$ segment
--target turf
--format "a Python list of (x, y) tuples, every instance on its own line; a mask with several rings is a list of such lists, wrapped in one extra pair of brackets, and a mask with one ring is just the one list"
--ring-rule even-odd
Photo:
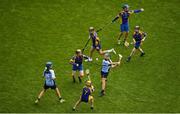
[[(52, 112), (72, 112), (71, 108), (79, 97), (83, 84), (73, 84), (71, 77), (71, 65), (67, 64), (72, 55), (73, 56), (75, 49), (83, 47), (88, 37), (88, 27), (93, 26), (99, 28), (112, 19), (121, 9), (122, 4), (127, 3), (134, 9), (142, 7), (145, 9), (145, 12), (132, 16), (130, 20), (130, 30), (129, 41), (132, 41), (132, 31), (134, 26), (138, 25), (142, 26), (144, 31), (148, 32), (148, 37), (142, 47), (146, 53), (146, 57), (140, 58), (137, 52), (130, 63), (126, 63), (125, 60), (132, 48), (132, 44), (128, 49), (122, 46), (118, 46), (116, 41), (119, 29), (119, 22), (115, 23), (99, 33), (102, 43), (103, 49), (114, 48), (124, 56), (121, 66), (112, 70), (108, 78), (108, 85), (106, 95), (102, 98), (98, 97), (100, 89), (100, 67), (102, 57), (97, 54), (94, 55), (94, 58), (98, 57), (100, 61), (95, 61), (92, 63), (85, 63), (83, 67), (91, 69), (91, 77), (96, 90), (94, 94), (95, 100), (95, 109), (93, 112), (174, 112), (180, 112), (180, 67), (179, 63), (180, 47), (180, 26), (179, 22), (180, 16), (179, 0), (142, 0), (141, 4), (138, 0), (0, 0), (0, 37), (1, 41), (0, 50), (0, 70), (1, 74), (0, 79), (0, 112)], [(57, 77), (57, 83), (60, 88), (62, 95), (67, 101), (63, 104), (58, 103), (54, 92), (49, 90), (42, 99), (39, 105), (34, 105), (34, 101), (39, 93), (43, 85), (42, 72), (46, 61), (53, 61), (54, 67)], [(91, 112), (89, 105), (83, 103), (77, 112)], [(117, 60), (117, 56), (112, 55), (113, 60)], [(85, 52), (88, 55), (90, 44)]]

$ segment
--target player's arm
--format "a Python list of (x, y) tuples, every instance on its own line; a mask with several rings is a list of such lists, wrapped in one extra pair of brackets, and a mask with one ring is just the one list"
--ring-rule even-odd
[(96, 37), (96, 41), (95, 44), (97, 47), (100, 43), (100, 38), (98, 37)]
[(120, 13), (112, 20), (112, 24), (113, 23), (118, 19), (121, 17), (121, 13)]
[(130, 14), (143, 12), (145, 10), (142, 8), (140, 9), (134, 10), (130, 10), (129, 12)]
[(72, 65), (80, 66), (78, 65), (80, 64), (75, 63), (75, 57), (72, 58), (72, 60), (71, 58), (69, 63)]
[(45, 72), (47, 69), (47, 67), (45, 67), (42, 75), (42, 78), (45, 78)]
[(133, 38), (133, 42), (135, 45), (136, 41), (135, 38)]
[(74, 63), (75, 65), (75, 58), (74, 57), (70, 59), (69, 63), (73, 65)]
[(88, 59), (89, 59), (89, 56), (83, 55), (83, 58)]
[(120, 53), (119, 55), (119, 60), (116, 62), (112, 62), (111, 60), (111, 67), (113, 68), (119, 65), (120, 65), (122, 59), (122, 55)]
[(147, 36), (147, 33), (144, 32), (142, 33), (143, 37), (142, 41), (146, 41), (145, 40)]
[(52, 75), (52, 79), (55, 80), (56, 78), (54, 71), (55, 70), (50, 70), (50, 71)]
[(91, 85), (91, 93), (95, 91), (95, 89), (93, 85)]

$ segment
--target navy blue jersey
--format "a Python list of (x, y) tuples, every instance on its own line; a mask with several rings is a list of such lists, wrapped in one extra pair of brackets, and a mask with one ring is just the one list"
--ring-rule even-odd
[(80, 56), (74, 56), (73, 55), (72, 60), (74, 60), (74, 63), (81, 65), (83, 61), (84, 56), (82, 55)]
[(145, 35), (146, 34), (140, 31), (138, 32), (134, 32), (133, 37), (134, 38), (136, 42), (141, 42), (141, 41)]
[(126, 13), (126, 11), (122, 11), (119, 15), (120, 15), (122, 20), (122, 24), (128, 24), (128, 19), (130, 15), (131, 14), (127, 11)]
[(88, 102), (89, 96), (91, 95), (91, 91), (90, 88), (86, 87), (84, 87), (82, 91), (82, 93), (81, 100), (87, 102)]
[(98, 37), (96, 32), (92, 33), (90, 33), (89, 36), (89, 38), (93, 39), (92, 40), (92, 44), (93, 46), (97, 46), (100, 45), (100, 39)]

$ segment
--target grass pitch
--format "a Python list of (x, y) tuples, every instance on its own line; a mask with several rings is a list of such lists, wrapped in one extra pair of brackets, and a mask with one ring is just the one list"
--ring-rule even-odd
[[(119, 30), (119, 23), (117, 22), (99, 33), (102, 43), (103, 49), (114, 48), (124, 56), (121, 67), (112, 70), (108, 78), (107, 94), (102, 98), (98, 97), (100, 89), (100, 67), (102, 57), (95, 53), (94, 58), (98, 57), (100, 61), (95, 61), (92, 63), (85, 63), (83, 67), (91, 69), (91, 76), (96, 90), (94, 94), (95, 100), (95, 110), (92, 112), (180, 112), (180, 63), (179, 59), (180, 41), (179, 37), (180, 33), (179, 24), (180, 15), (179, 0), (142, 0), (141, 4), (138, 0), (0, 0), (0, 37), (1, 41), (0, 50), (0, 58), (1, 62), (0, 67), (1, 74), (0, 79), (0, 112), (61, 112), (72, 112), (72, 107), (79, 97), (83, 85), (73, 84), (71, 76), (71, 65), (67, 64), (76, 49), (83, 47), (88, 37), (88, 28), (91, 26), (98, 28), (114, 18), (121, 9), (121, 4), (128, 3), (132, 9), (136, 9), (142, 7), (146, 10), (139, 14), (131, 16), (130, 21), (130, 30), (129, 41), (132, 41), (132, 32), (135, 25), (141, 25), (144, 31), (148, 33), (148, 37), (142, 47), (146, 53), (145, 57), (141, 58), (136, 54), (130, 63), (126, 63), (125, 59), (129, 54), (132, 48), (132, 44), (128, 49), (122, 46), (118, 46), (116, 41)], [(54, 67), (57, 77), (57, 83), (60, 88), (62, 95), (67, 101), (63, 104), (58, 103), (54, 92), (49, 90), (42, 99), (39, 105), (34, 105), (34, 101), (43, 86), (42, 72), (46, 61), (53, 61)], [(89, 105), (81, 105), (78, 112), (91, 112)], [(87, 55), (90, 48), (90, 44), (85, 52)], [(117, 60), (117, 56), (113, 55), (113, 60)], [(88, 78), (86, 76), (84, 80)]]

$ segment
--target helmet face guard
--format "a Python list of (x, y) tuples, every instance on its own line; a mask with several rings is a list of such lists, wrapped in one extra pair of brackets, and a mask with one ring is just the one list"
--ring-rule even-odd
[(89, 30), (90, 33), (94, 31), (94, 27), (90, 27)]
[(121, 7), (124, 9), (129, 9), (129, 5), (127, 4), (126, 4)]
[(77, 54), (81, 54), (81, 50), (79, 49), (77, 49), (75, 53)]
[(106, 59), (110, 59), (110, 55), (107, 53), (105, 53), (104, 58)]
[(135, 26), (134, 30), (135, 28), (135, 32), (138, 32), (140, 30), (140, 26)]
[(89, 80), (87, 81), (86, 82), (86, 86), (89, 86), (90, 88), (91, 84), (91, 81)]
[(46, 66), (48, 69), (52, 68), (52, 62), (46, 62)]

